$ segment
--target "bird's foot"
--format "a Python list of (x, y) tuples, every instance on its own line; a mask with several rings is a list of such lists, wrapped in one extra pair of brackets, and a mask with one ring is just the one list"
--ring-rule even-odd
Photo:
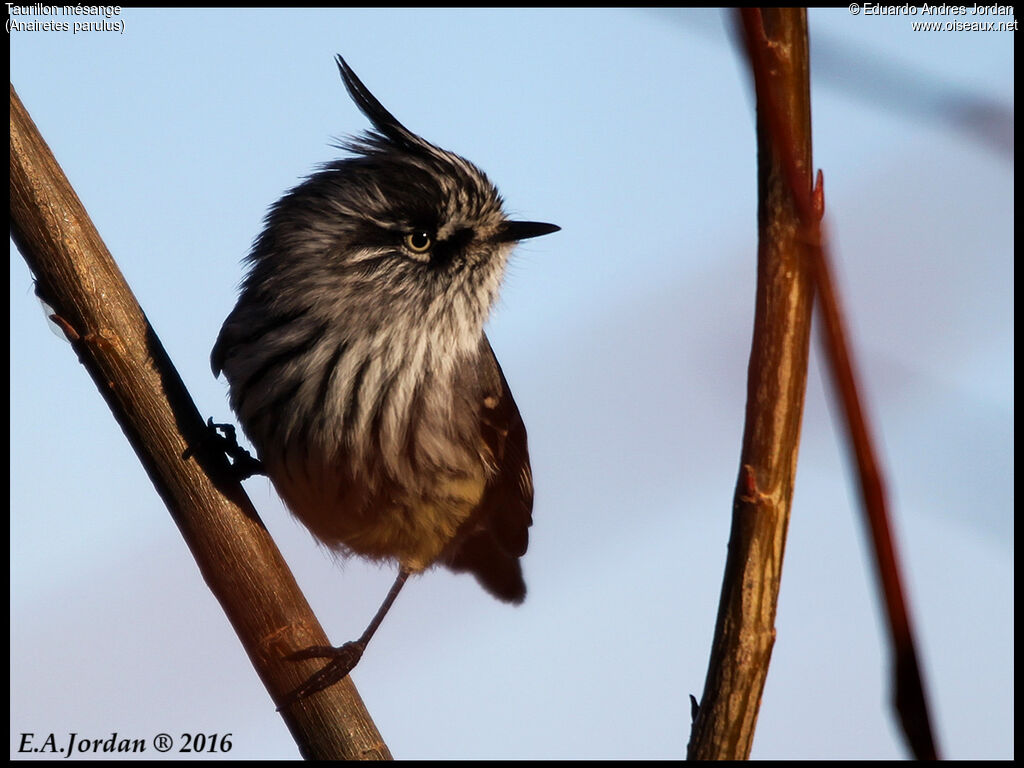
[[(260, 474), (265, 475), (266, 471), (263, 463), (254, 457), (238, 444), (236, 428), (232, 425), (224, 423), (214, 423), (212, 416), (207, 422), (209, 440), (213, 444), (229, 458), (232, 471), (238, 480), (243, 480), (249, 477)], [(184, 458), (188, 459), (192, 452), (190, 448), (185, 454)]]
[(366, 643), (359, 641), (351, 641), (339, 647), (325, 646), (313, 646), (286, 656), (289, 661), (300, 661), (320, 658), (331, 659), (328, 663), (293, 691), (286, 695), (278, 708), (279, 710), (325, 689), (345, 678), (358, 663), (366, 647)]

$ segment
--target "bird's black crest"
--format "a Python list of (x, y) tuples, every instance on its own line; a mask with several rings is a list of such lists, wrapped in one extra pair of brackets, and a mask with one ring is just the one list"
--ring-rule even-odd
[[(335, 59), (345, 85), (352, 99), (381, 135), (396, 144), (409, 151), (422, 151), (431, 149), (430, 145), (400, 123), (379, 101), (366, 87), (340, 54)], [(371, 140), (376, 137), (371, 134)]]

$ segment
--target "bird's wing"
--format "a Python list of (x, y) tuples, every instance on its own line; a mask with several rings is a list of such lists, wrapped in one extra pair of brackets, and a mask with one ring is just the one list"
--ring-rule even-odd
[(486, 589), (500, 599), (511, 602), (522, 602), (526, 591), (519, 560), (528, 548), (528, 529), (532, 523), (533, 485), (527, 446), (526, 429), (499, 364), (485, 335), (473, 364), (476, 371), (465, 371), (467, 380), (476, 379), (478, 392), (478, 419), (485, 450), (493, 469), (477, 509), (456, 541), (446, 563), (454, 570), (472, 572)]

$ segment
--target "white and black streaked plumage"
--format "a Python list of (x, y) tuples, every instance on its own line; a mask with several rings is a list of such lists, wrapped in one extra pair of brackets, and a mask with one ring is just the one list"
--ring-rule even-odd
[(483, 329), (516, 241), (558, 230), (552, 225), (507, 220), (501, 198), (483, 172), (461, 157), (430, 144), (400, 125), (338, 56), (339, 69), (351, 96), (376, 130), (343, 145), (351, 154), (323, 167), (274, 204), (248, 258), (249, 268), (236, 306), (224, 324), (212, 353), (212, 368), (229, 380), (231, 404), (287, 507), (322, 541), (341, 552), (397, 561), (405, 572), (416, 573), (436, 563), (474, 574), (486, 589), (502, 600), (520, 602), (526, 594), (519, 559), (527, 549), (533, 494), (525, 427)]

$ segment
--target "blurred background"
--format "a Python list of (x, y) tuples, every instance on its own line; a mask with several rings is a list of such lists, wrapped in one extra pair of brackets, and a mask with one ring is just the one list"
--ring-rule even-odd
[[(269, 205), (319, 163), (337, 155), (332, 139), (368, 127), (345, 93), (331, 57), (341, 52), (380, 101), (415, 132), (478, 163), (498, 185), (512, 215), (560, 224), (562, 233), (520, 245), (488, 331), (528, 427), (537, 491), (524, 605), (515, 609), (492, 600), (468, 577), (435, 570), (408, 585), (352, 677), (391, 750), (399, 758), (673, 758), (685, 756), (690, 720), (688, 695), (702, 692), (725, 556), (741, 434), (753, 307), (756, 243), (756, 181), (753, 100), (728, 17), (713, 11), (619, 10), (125, 11), (123, 32), (10, 33), (11, 81), (86, 206), (204, 415), (229, 420), (225, 383), (211, 376), (208, 351), (234, 302), (243, 259)], [(914, 32), (909, 18), (854, 16), (844, 9), (810, 11), (815, 165), (824, 169), (829, 233), (868, 404), (885, 461), (898, 541), (940, 748), (950, 758), (1013, 758), (1013, 32)], [(144, 471), (70, 347), (49, 328), (24, 261), (11, 245), (11, 757), (24, 733), (153, 739), (156, 733), (232, 733), (231, 758), (297, 758), (296, 748)], [(753, 749), (754, 758), (897, 758), (907, 754), (889, 706), (886, 636), (851, 476), (839, 444), (815, 347), (772, 662)], [(252, 478), (246, 488), (334, 643), (358, 636), (390, 585), (395, 571), (356, 561), (338, 563), (286, 512), (266, 478)]]

